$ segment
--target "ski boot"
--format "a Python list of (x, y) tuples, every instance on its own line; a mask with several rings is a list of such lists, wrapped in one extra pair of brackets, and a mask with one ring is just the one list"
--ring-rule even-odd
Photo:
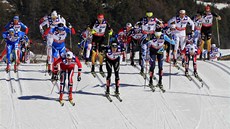
[(103, 78), (104, 76), (105, 78), (105, 74), (102, 68), (103, 65), (100, 65), (99, 71)]
[(60, 106), (64, 106), (63, 95), (63, 93), (61, 91), (59, 98), (59, 103), (62, 105)]
[(169, 55), (167, 53), (166, 57), (166, 60), (164, 60), (168, 63), (170, 63)]
[(186, 69), (185, 74), (186, 77), (189, 76), (188, 71)]
[(161, 81), (159, 81), (158, 84), (157, 84), (160, 89), (164, 94), (165, 90), (166, 89), (164, 89)]
[(134, 64), (134, 60), (133, 62), (132, 60), (130, 65), (135, 67), (137, 65)]
[(15, 64), (14, 67), (14, 71), (15, 73), (18, 72), (18, 65)]
[(51, 75), (52, 75), (51, 66), (51, 64), (48, 64), (48, 74)]
[(120, 95), (119, 90), (119, 80), (116, 80), (116, 86), (114, 94), (115, 92), (115, 96), (119, 96)]
[(185, 59), (183, 57), (182, 62), (182, 67), (185, 67)]
[(55, 81), (59, 80), (58, 79), (58, 75), (53, 73), (51, 79), (52, 82)]
[(5, 69), (7, 73), (10, 71), (10, 65), (7, 65), (6, 69)]
[(198, 75), (197, 71), (194, 71), (194, 76), (197, 77), (198, 77)]

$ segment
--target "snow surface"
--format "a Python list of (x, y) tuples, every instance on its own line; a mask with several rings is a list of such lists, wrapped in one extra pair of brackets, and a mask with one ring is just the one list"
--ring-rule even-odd
[[(1, 90), (0, 99), (0, 129), (230, 129), (230, 61), (222, 61), (216, 62), (212, 61), (198, 61), (198, 70), (200, 77), (204, 80), (205, 84), (202, 88), (201, 83), (196, 80), (194, 82), (187, 79), (182, 71), (172, 67), (170, 72), (170, 65), (164, 62), (164, 68), (163, 85), (167, 92), (163, 93), (158, 89), (153, 93), (148, 86), (143, 86), (145, 82), (142, 76), (139, 75), (139, 70), (129, 65), (121, 64), (120, 73), (120, 91), (123, 102), (119, 102), (114, 96), (111, 96), (113, 102), (109, 102), (104, 96), (105, 86), (105, 79), (98, 73), (98, 78), (94, 78), (89, 72), (90, 68), (83, 64), (82, 80), (78, 83), (74, 77), (74, 92), (73, 96), (76, 106), (71, 106), (69, 102), (65, 101), (65, 105), (61, 107), (57, 100), (59, 96), (57, 85), (52, 92), (53, 84), (49, 81), (50, 76), (44, 74), (45, 64), (22, 64), (19, 69), (19, 80), (17, 83), (14, 79), (17, 75), (11, 72), (12, 81), (6, 81), (5, 67), (4, 63), (0, 65), (0, 86)], [(171, 74), (171, 86), (169, 90), (169, 82)], [(110, 88), (113, 95), (114, 86)], [(114, 85), (114, 74), (111, 81)], [(63, 99), (67, 99), (67, 94), (65, 94)], [(96, 66), (96, 70), (100, 69)], [(159, 71), (157, 67), (155, 71)]]

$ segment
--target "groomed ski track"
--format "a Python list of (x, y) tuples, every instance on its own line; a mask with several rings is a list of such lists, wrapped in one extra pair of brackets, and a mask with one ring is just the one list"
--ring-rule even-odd
[[(164, 69), (163, 84), (166, 91), (164, 94), (158, 88), (153, 93), (150, 88), (144, 85), (144, 79), (139, 73), (138, 69), (129, 65), (120, 64), (120, 97), (124, 100), (121, 102), (113, 96), (114, 92), (114, 73), (111, 79), (112, 85), (111, 90), (111, 97), (113, 101), (111, 103), (104, 95), (106, 78), (104, 78), (98, 73), (95, 79), (90, 72), (90, 68), (83, 63), (82, 80), (78, 84), (74, 76), (73, 97), (76, 105), (72, 106), (68, 101), (64, 101), (65, 105), (61, 107), (57, 100), (59, 96), (58, 92), (59, 87), (55, 86), (52, 93), (53, 86), (47, 73), (45, 77), (45, 64), (22, 64), (19, 68), (19, 80), (15, 81), (16, 75), (12, 70), (11, 74), (12, 80), (6, 81), (5, 64), (0, 64), (0, 85), (1, 89), (0, 100), (0, 129), (64, 129), (62, 128), (71, 129), (230, 129), (230, 90), (229, 61), (210, 62), (198, 61), (198, 71), (199, 75), (203, 80), (207, 86), (201, 87), (201, 83), (193, 77), (191, 70), (189, 73), (197, 84), (187, 79), (184, 75), (183, 71), (179, 70), (174, 67), (171, 68), (171, 87), (169, 90), (169, 64), (164, 62)], [(158, 79), (158, 68), (156, 66), (155, 75)], [(67, 100), (67, 94), (65, 94), (63, 99)], [(96, 67), (95, 71), (99, 71), (99, 67)], [(190, 62), (190, 68), (192, 71), (192, 65)], [(157, 79), (154, 83), (156, 85)], [(104, 65), (103, 69), (106, 70)]]

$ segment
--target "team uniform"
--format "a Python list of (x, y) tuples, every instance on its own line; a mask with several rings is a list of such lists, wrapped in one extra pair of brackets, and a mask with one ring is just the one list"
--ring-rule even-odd
[(19, 57), (18, 44), (20, 40), (20, 33), (15, 33), (15, 30), (13, 28), (9, 29), (6, 33), (5, 31), (2, 36), (5, 40), (6, 44), (6, 54), (7, 52), (6, 59), (7, 66), (6, 68), (6, 72), (9, 72), (10, 71), (11, 59), (11, 55), (12, 51), (14, 51), (14, 55), (12, 56), (15, 56), (14, 59), (15, 60), (14, 71), (17, 72), (17, 68), (20, 62), (19, 59)]
[(200, 14), (196, 15), (193, 19), (194, 25), (195, 25), (194, 32), (194, 37), (193, 35), (194, 40), (194, 44), (198, 46), (201, 44), (199, 42), (201, 38), (201, 29), (203, 20)]
[(150, 40), (152, 33), (153, 35), (156, 29), (156, 25), (159, 24), (161, 24), (161, 21), (156, 18), (148, 17), (143, 17), (140, 21), (142, 31), (143, 35), (141, 39), (141, 69), (140, 73), (143, 74), (144, 72), (145, 63), (147, 52), (147, 42)]
[(131, 66), (132, 64), (134, 67), (135, 63), (134, 65), (135, 50), (137, 46), (139, 50), (139, 65), (141, 65), (141, 46), (140, 42), (141, 38), (143, 35), (141, 28), (138, 24), (137, 22), (132, 29), (129, 31), (131, 31), (130, 36), (131, 34), (130, 50), (130, 52)]
[(123, 52), (123, 56), (122, 61), (125, 61), (127, 57), (126, 58), (127, 48), (128, 50), (127, 46), (130, 45), (131, 39), (131, 35), (130, 35), (131, 33), (132, 25), (131, 23), (128, 23), (127, 22), (126, 27), (124, 27), (118, 31), (117, 42), (118, 40), (118, 42), (122, 47), (123, 48), (126, 50)]
[[(48, 57), (48, 62), (52, 62), (52, 60), (54, 61), (61, 55), (66, 53), (65, 43), (65, 39), (66, 39), (68, 33), (71, 34), (71, 30), (68, 28), (62, 25), (64, 24), (60, 23), (57, 27), (51, 29), (49, 34), (51, 38), (50, 39), (51, 43), (52, 41), (52, 51), (51, 58)], [(49, 63), (48, 65), (50, 65)], [(49, 70), (48, 72), (50, 72)]]
[(156, 60), (158, 60), (158, 65), (159, 73), (158, 71), (159, 76), (159, 80), (158, 85), (162, 90), (163, 86), (162, 84), (163, 68), (163, 60), (164, 54), (163, 56), (164, 50), (164, 44), (165, 40), (169, 42), (171, 44), (175, 44), (175, 41), (170, 39), (167, 35), (163, 34), (160, 32), (155, 32), (155, 33), (152, 37), (148, 44), (148, 55), (150, 59), (150, 77), (149, 86), (153, 88), (154, 88), (153, 83), (153, 77), (154, 73), (155, 65)]
[(77, 57), (74, 56), (72, 52), (71, 53), (70, 51), (63, 55), (54, 62), (54, 69), (53, 73), (55, 76), (54, 75), (52, 79), (54, 80), (58, 80), (58, 75), (57, 77), (58, 69), (58, 64), (60, 64), (60, 92), (59, 101), (62, 101), (63, 99), (63, 97), (65, 86), (66, 75), (68, 74), (68, 85), (69, 93), (68, 91), (69, 96), (69, 100), (70, 102), (73, 98), (72, 97), (72, 91), (73, 83), (74, 69), (76, 64), (78, 67), (78, 73), (77, 80), (80, 81), (81, 79), (81, 75), (82, 65)]
[(119, 82), (120, 78), (119, 77), (120, 61), (120, 57), (123, 52), (122, 51), (122, 47), (115, 42), (112, 42), (111, 46), (109, 46), (107, 47), (105, 52), (106, 54), (106, 68), (108, 73), (106, 79), (106, 94), (109, 94), (110, 90), (109, 89), (111, 83), (112, 67), (114, 68), (115, 78), (115, 84), (116, 88), (115, 90), (115, 94), (119, 94)]
[[(183, 50), (185, 48), (186, 42), (186, 27), (188, 23), (191, 27), (192, 31), (194, 31), (194, 22), (186, 15), (185, 14), (185, 10), (180, 10), (180, 15), (178, 15), (172, 18), (168, 21), (168, 25), (171, 26), (173, 24), (177, 25), (176, 26), (175, 39), (176, 43), (175, 45), (173, 58), (174, 60), (174, 65), (176, 65), (177, 59), (176, 60), (177, 56), (176, 58), (177, 54), (177, 51), (180, 45), (180, 50)], [(184, 60), (182, 60), (182, 65), (184, 62)], [(182, 57), (183, 59), (185, 58), (183, 57)]]
[(83, 49), (83, 51), (82, 55), (84, 55), (86, 65), (87, 64), (88, 64), (90, 56), (92, 45), (92, 40), (93, 36), (90, 30), (89, 29), (85, 29), (87, 30), (84, 30), (81, 34), (82, 41), (80, 42), (78, 47)]
[[(213, 21), (214, 17), (217, 17), (219, 21), (221, 19), (220, 16), (219, 17), (216, 13), (210, 12), (210, 7), (208, 4), (205, 9), (206, 9), (206, 11), (202, 16), (203, 21), (202, 24), (201, 31), (201, 35), (202, 41), (200, 46), (200, 50), (203, 51), (205, 40), (207, 41), (207, 46), (208, 56), (208, 60), (209, 58), (210, 53), (209, 55), (209, 53), (211, 48), (211, 44), (212, 30)], [(202, 59), (202, 56), (201, 57)]]
[(220, 48), (217, 48), (215, 44), (212, 44), (211, 49), (209, 53), (210, 60), (214, 61), (215, 59), (215, 61), (219, 58), (220, 58), (222, 54), (221, 53), (219, 49)]
[(93, 36), (92, 43), (92, 67), (91, 72), (94, 73), (95, 71), (95, 64), (96, 58), (98, 55), (100, 66), (99, 70), (100, 72), (100, 73), (104, 74), (103, 69), (102, 69), (104, 57), (103, 56), (104, 47), (106, 46), (104, 42), (105, 38), (105, 32), (107, 27), (110, 31), (109, 35), (112, 35), (112, 31), (113, 31), (110, 26), (108, 22), (104, 19), (104, 15), (100, 14), (99, 14), (96, 20), (90, 25), (90, 30), (91, 28)]
[(192, 36), (190, 35), (188, 35), (187, 38), (187, 44), (184, 51), (185, 51), (185, 64), (186, 62), (185, 67), (185, 75), (188, 76), (189, 62), (191, 59), (193, 62), (194, 75), (196, 76), (198, 75), (197, 70), (197, 64), (196, 62), (197, 58), (197, 54), (198, 56), (200, 52), (198, 50), (197, 46), (194, 42), (194, 40)]
[(20, 61), (24, 63), (27, 62), (29, 62), (27, 61), (31, 59), (29, 59), (30, 49), (29, 51), (30, 43), (31, 43), (27, 35), (24, 35), (20, 40)]

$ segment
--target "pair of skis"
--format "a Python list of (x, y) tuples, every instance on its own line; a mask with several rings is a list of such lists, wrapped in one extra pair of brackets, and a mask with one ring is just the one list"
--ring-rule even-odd
[[(91, 72), (91, 74), (92, 74), (95, 79), (97, 75), (96, 76), (96, 72)], [(103, 78), (105, 77), (105, 73), (104, 72), (100, 72), (100, 73)]]
[[(110, 96), (110, 94), (105, 93), (105, 97), (111, 102), (113, 101)], [(115, 96), (120, 102), (124, 101), (120, 98), (120, 95), (115, 93), (114, 97)]]
[[(196, 75), (193, 76), (200, 82), (204, 82), (203, 81), (200, 76)], [(192, 79), (191, 75), (187, 74), (185, 76), (190, 80), (188, 81), (192, 81)]]
[[(75, 102), (72, 100), (68, 100), (71, 105), (74, 106), (75, 106)], [(59, 102), (61, 106), (64, 106), (64, 100), (60, 100), (62, 101), (59, 100)]]
[[(6, 71), (7, 76), (6, 77), (6, 81), (10, 81), (11, 79), (10, 71)], [(15, 79), (14, 77), (15, 81), (17, 81), (19, 80), (19, 76), (17, 71), (14, 71), (14, 72), (16, 75)]]
[(159, 88), (163, 93), (167, 90), (164, 89), (162, 83), (161, 85), (159, 84), (155, 85), (149, 85), (149, 86), (154, 93), (156, 89), (156, 87), (160, 87)]

